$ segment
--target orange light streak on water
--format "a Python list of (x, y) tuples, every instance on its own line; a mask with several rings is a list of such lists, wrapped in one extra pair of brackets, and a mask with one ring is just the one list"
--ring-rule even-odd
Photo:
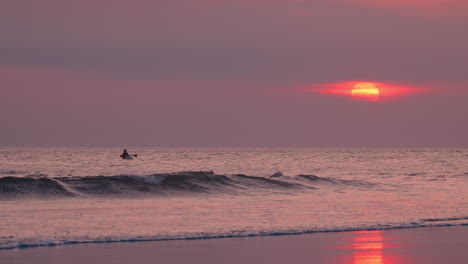
[[(384, 253), (383, 255), (384, 246), (382, 234), (383, 231), (360, 231), (358, 232), (354, 232), (358, 235), (354, 238), (353, 245), (354, 250), (355, 248), (354, 259), (354, 264), (384, 264)], [(390, 264), (389, 262), (385, 262), (386, 264)]]

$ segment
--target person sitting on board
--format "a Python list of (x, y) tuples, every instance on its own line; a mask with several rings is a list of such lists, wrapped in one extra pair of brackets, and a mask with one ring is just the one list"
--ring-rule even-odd
[(125, 159), (130, 156), (127, 151), (128, 150), (124, 149), (122, 154), (121, 155), (122, 159)]

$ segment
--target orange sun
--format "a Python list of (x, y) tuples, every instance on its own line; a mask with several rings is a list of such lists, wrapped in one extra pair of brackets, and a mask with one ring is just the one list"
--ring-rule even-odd
[(378, 101), (379, 99), (380, 91), (378, 87), (373, 83), (367, 82), (360, 82), (356, 84), (352, 87), (351, 94), (354, 99), (373, 101)]
[(379, 82), (373, 81), (344, 81), (346, 82), (327, 83), (314, 85), (318, 88), (312, 89), (308, 89), (307, 91), (334, 95), (350, 97), (354, 100), (377, 102), (393, 100), (397, 100), (404, 96), (407, 96), (412, 94), (430, 92), (427, 88), (412, 86)]

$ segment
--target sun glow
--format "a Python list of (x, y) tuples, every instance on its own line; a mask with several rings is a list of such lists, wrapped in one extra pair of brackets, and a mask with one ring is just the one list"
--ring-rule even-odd
[(420, 87), (379, 82), (361, 81), (349, 81), (347, 82), (343, 82), (319, 84), (312, 84), (317, 88), (310, 89), (306, 89), (307, 91), (325, 94), (336, 95), (350, 97), (355, 100), (375, 102), (394, 100), (396, 100), (412, 94), (428, 92), (428, 89)]
[(383, 252), (384, 246), (383, 242), (382, 231), (363, 231), (354, 233), (358, 235), (354, 238), (354, 247), (355, 251), (354, 256), (354, 264), (384, 264), (384, 259)]
[(356, 84), (352, 87), (351, 93), (352, 97), (356, 99), (359, 99), (371, 101), (378, 101), (380, 93), (380, 91), (374, 83), (366, 82), (360, 82)]

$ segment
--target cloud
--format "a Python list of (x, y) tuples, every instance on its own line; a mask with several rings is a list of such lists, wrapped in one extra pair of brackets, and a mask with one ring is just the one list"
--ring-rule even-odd
[(284, 87), (252, 83), (230, 82), (211, 80), (188, 81), (184, 80), (174, 81), (142, 80), (118, 80), (106, 78), (98, 75), (92, 71), (81, 71), (53, 68), (8, 68), (2, 67), (0, 71), (2, 89), (0, 103), (4, 105), (45, 105), (49, 104), (102, 105), (143, 104), (151, 105), (170, 102), (179, 104), (199, 102), (203, 104), (210, 101), (230, 101), (234, 100), (240, 102), (269, 100), (280, 97), (284, 91)]
[[(49, 1), (9, 1), (0, 3), (0, 31), (2, 35), (0, 46), (0, 64), (6, 67), (29, 68), (56, 68), (74, 71), (92, 71), (106, 79), (169, 82), (182, 80), (186, 83), (205, 81), (278, 85), (291, 85), (296, 83), (345, 81), (351, 79), (370, 79), (392, 81), (466, 81), (468, 39), (465, 24), (449, 19), (429, 20), (418, 17), (394, 15), (393, 8), (404, 8), (407, 2), (399, 1), (288, 1), (282, 0), (266, 1), (187, 1), (111, 1), (107, 0), (87, 1)], [(393, 9), (374, 8), (376, 4), (386, 6)]]

